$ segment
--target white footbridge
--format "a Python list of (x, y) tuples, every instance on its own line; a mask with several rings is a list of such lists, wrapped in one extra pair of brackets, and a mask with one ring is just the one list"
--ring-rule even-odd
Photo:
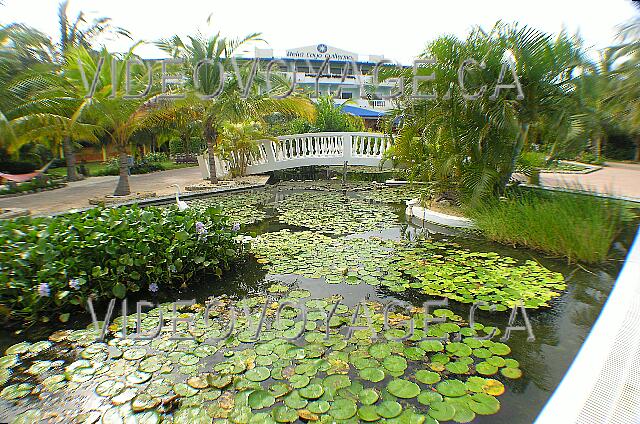
[[(370, 166), (377, 167), (382, 166), (382, 159), (384, 154), (391, 145), (391, 140), (389, 136), (380, 133), (358, 132), (325, 132), (290, 135), (277, 137), (277, 141), (271, 140), (260, 140), (258, 152), (250, 158), (246, 173), (250, 175), (285, 169), (316, 165), (342, 165), (346, 162), (350, 165)], [(229, 174), (230, 166), (229, 162), (216, 157), (216, 169), (219, 179)], [(198, 162), (204, 179), (210, 178), (208, 154), (198, 156)]]
[(616, 282), (599, 316), (590, 333), (563, 379), (536, 420), (534, 424), (625, 424), (640, 423), (640, 230), (639, 230)]

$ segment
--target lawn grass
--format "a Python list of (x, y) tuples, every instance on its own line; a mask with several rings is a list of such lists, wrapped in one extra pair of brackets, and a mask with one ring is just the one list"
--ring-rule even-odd
[(588, 195), (553, 192), (518, 192), (509, 195), (506, 199), (489, 201), (482, 204), (466, 208), (467, 215), (474, 220), (478, 228), (490, 239), (498, 242), (523, 246), (566, 258), (570, 262), (601, 263), (608, 258), (611, 245), (623, 229), (625, 222), (631, 220), (633, 216), (624, 202)]
[[(89, 176), (96, 176), (103, 175), (109, 164), (105, 162), (91, 162), (89, 163), (85, 163), (85, 166), (89, 172)], [(169, 160), (167, 161), (157, 162), (166, 170), (179, 169), (188, 167), (197, 166), (197, 164), (177, 164), (173, 161)], [(47, 172), (48, 175), (55, 177), (67, 177), (67, 171), (66, 167), (61, 167), (59, 168), (50, 168)]]

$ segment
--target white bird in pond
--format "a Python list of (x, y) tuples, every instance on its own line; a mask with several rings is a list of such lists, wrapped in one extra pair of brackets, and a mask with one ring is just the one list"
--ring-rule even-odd
[(180, 186), (176, 184), (171, 185), (174, 186), (178, 189), (177, 190), (175, 195), (177, 207), (181, 211), (183, 211), (189, 208), (188, 204), (184, 201), (180, 200), (179, 198), (180, 192), (181, 194)]

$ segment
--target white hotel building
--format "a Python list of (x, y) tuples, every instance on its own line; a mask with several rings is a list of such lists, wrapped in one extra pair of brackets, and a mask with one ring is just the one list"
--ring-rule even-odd
[[(384, 82), (379, 83), (374, 92), (373, 81), (373, 75), (376, 65), (385, 57), (381, 55), (359, 56), (355, 53), (322, 44), (300, 47), (286, 50), (283, 55), (274, 56), (274, 49), (255, 49), (255, 57), (262, 61), (280, 60), (286, 64), (287, 70), (285, 74), (292, 80), (294, 68), (296, 72), (296, 87), (314, 93), (317, 85), (320, 95), (332, 94), (336, 103), (341, 104), (347, 102), (343, 107), (343, 111), (363, 118), (368, 126), (374, 126), (376, 121), (386, 113), (393, 106), (390, 100), (386, 100), (382, 97), (390, 95), (395, 88), (394, 83)], [(318, 72), (328, 56), (329, 61), (318, 79)], [(345, 69), (347, 69), (346, 78), (342, 82)], [(354, 63), (358, 70), (354, 72)], [(339, 97), (335, 96), (340, 89)]]

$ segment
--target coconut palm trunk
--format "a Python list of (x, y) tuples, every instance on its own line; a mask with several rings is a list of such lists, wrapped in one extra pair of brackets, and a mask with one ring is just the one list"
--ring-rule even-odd
[(123, 146), (122, 148), (119, 148), (119, 178), (118, 183), (114, 192), (114, 196), (124, 196), (130, 194), (130, 188), (128, 176), (129, 176), (128, 162), (128, 158), (126, 150)]
[(216, 184), (218, 183), (217, 172), (215, 162), (215, 146), (218, 134), (213, 118), (211, 116), (206, 119), (204, 130), (204, 136), (207, 144), (207, 148), (209, 157), (209, 165), (210, 179), (211, 183)]
[(75, 154), (69, 137), (63, 137), (63, 151), (66, 163), (67, 171), (67, 178), (70, 182), (74, 181), (78, 181), (80, 179), (76, 171), (75, 162)]
[(520, 156), (525, 145), (527, 140), (530, 127), (530, 123), (523, 123), (520, 127), (520, 133), (517, 142), (515, 143), (510, 164), (509, 169), (504, 175), (501, 183), (500, 190), (504, 190), (504, 189), (509, 182), (513, 173), (515, 170), (517, 161)]

